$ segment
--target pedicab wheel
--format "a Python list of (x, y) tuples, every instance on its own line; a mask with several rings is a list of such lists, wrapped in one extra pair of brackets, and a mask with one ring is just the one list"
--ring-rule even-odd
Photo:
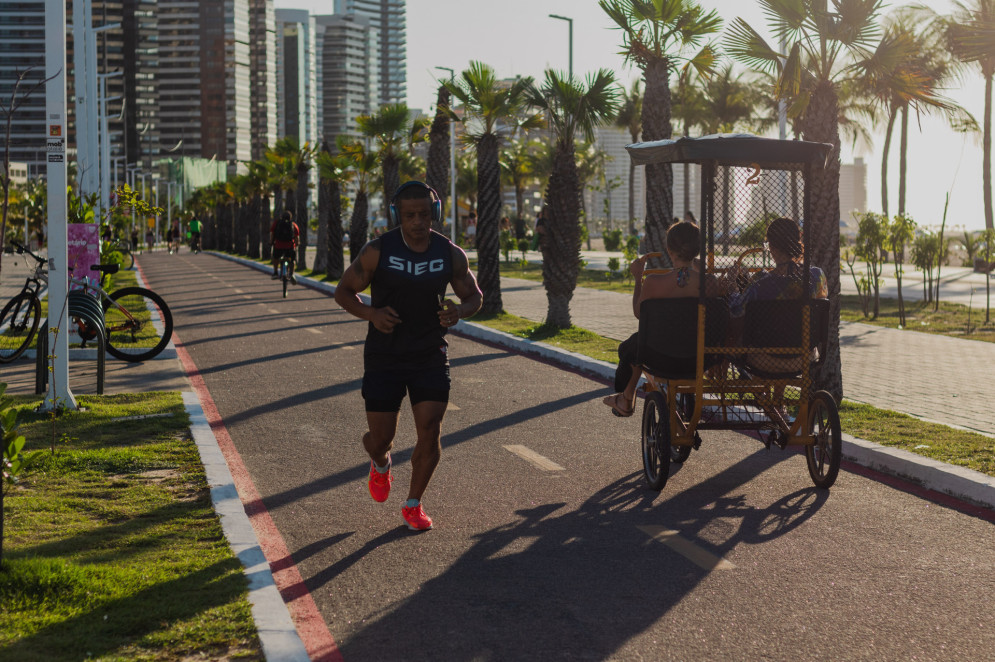
[(816, 487), (826, 489), (830, 488), (836, 481), (841, 463), (842, 451), (841, 426), (836, 401), (827, 391), (817, 391), (809, 405), (809, 431), (815, 438), (814, 444), (804, 447), (810, 475)]
[(642, 423), (642, 436), (641, 441), (644, 471), (645, 478), (652, 489), (659, 491), (664, 487), (668, 479), (673, 450), (670, 440), (670, 430), (666, 399), (660, 392), (651, 392), (645, 399)]
[[(678, 396), (678, 404), (682, 416), (686, 422), (690, 418), (694, 411), (695, 405), (695, 396), (691, 394), (687, 394)], [(691, 446), (681, 446), (671, 445), (671, 461), (677, 463), (683, 463), (689, 458), (692, 448)]]

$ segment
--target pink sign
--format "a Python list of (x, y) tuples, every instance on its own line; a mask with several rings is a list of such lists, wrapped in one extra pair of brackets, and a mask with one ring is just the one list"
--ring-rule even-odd
[(73, 277), (79, 278), (88, 277), (99, 282), (100, 273), (90, 269), (91, 265), (96, 265), (100, 263), (100, 250), (99, 227), (95, 224), (68, 224), (67, 228), (68, 250), (68, 267)]

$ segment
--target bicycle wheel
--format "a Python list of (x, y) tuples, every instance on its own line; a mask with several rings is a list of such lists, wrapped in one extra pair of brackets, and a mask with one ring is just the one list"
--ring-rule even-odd
[(646, 395), (643, 413), (641, 443), (645, 478), (651, 489), (659, 491), (664, 487), (668, 479), (673, 452), (670, 439), (670, 426), (666, 399), (660, 392), (653, 392)]
[(135, 259), (133, 254), (129, 250), (123, 249), (119, 249), (119, 252), (122, 258), (122, 268), (126, 270), (130, 270), (134, 269), (135, 263)]
[(289, 280), (289, 264), (284, 260), (281, 264), (281, 268), (280, 272), (281, 274), (282, 284), (283, 298), (287, 297), (288, 286)]
[(840, 466), (842, 453), (841, 425), (836, 403), (831, 394), (825, 391), (817, 391), (809, 405), (809, 416), (810, 432), (815, 438), (814, 444), (805, 447), (806, 458), (810, 475), (816, 487), (826, 489), (830, 488), (836, 481)]
[(32, 341), (37, 331), (41, 315), (41, 309), (39, 300), (28, 292), (21, 292), (7, 303), (0, 314), (0, 363), (8, 363), (15, 360), (25, 351)]
[(173, 326), (172, 316), (164, 300), (156, 293), (144, 288), (136, 287), (128, 287), (116, 291), (109, 296), (113, 302), (103, 301), (107, 351), (114, 357), (131, 362), (139, 362), (153, 358), (165, 348), (171, 337)]

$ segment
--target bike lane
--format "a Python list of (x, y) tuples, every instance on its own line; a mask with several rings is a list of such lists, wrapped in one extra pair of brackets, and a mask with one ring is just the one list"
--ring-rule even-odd
[(178, 337), (203, 383), (260, 499), (241, 493), (248, 510), (264, 508), (287, 551), (269, 559), (275, 574), (296, 570), (304, 584), (277, 578), (288, 602), (310, 597), (346, 659), (527, 659), (541, 655), (587, 659), (675, 659), (706, 656), (805, 658), (815, 649), (854, 658), (873, 650), (890, 655), (980, 651), (992, 645), (992, 616), (968, 607), (992, 603), (992, 523), (846, 471), (830, 495), (812, 489), (800, 455), (758, 452), (759, 445), (738, 435), (714, 432), (659, 495), (645, 490), (639, 470), (638, 419), (613, 419), (599, 401), (609, 391), (601, 382), (461, 337), (452, 340), (454, 386), (451, 407), (443, 427), (444, 458), (424, 501), (438, 528), (417, 536), (404, 529), (398, 512), (407, 486), (413, 431), (409, 413), (403, 409), (395, 453), (395, 492), (386, 505), (371, 502), (364, 486), (368, 463), (358, 441), (365, 424), (359, 392), (365, 324), (344, 314), (327, 295), (299, 287), (284, 301), (278, 284), (254, 270), (207, 256), (143, 256), (144, 275), (172, 308)]

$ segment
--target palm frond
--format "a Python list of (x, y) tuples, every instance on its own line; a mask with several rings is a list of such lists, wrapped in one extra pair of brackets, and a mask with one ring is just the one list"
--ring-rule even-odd
[(751, 68), (769, 74), (778, 73), (783, 55), (769, 45), (759, 33), (741, 18), (737, 18), (728, 29), (725, 41), (726, 51), (734, 58)]

